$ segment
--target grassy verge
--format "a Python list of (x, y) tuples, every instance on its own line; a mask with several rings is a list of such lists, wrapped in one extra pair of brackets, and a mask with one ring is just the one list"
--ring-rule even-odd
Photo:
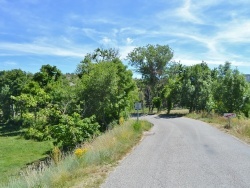
[(248, 143), (250, 143), (250, 123), (249, 119), (243, 118), (232, 118), (231, 121), (231, 129), (227, 128), (228, 124), (228, 120), (225, 118), (219, 115), (215, 114), (199, 113), (200, 114), (194, 113), (191, 113), (186, 115), (186, 117), (187, 117), (200, 120), (211, 124), (212, 125), (223, 131), (233, 135), (244, 141)]
[(118, 163), (120, 159), (130, 151), (132, 147), (138, 143), (142, 136), (143, 131), (149, 130), (151, 128), (151, 124), (145, 121), (139, 121), (139, 123), (133, 120), (130, 120), (123, 125), (115, 127), (114, 129), (98, 137), (91, 142), (85, 144), (79, 147), (85, 151), (82, 155), (75, 155), (74, 153), (70, 153), (63, 157), (63, 159), (56, 164), (53, 164), (45, 168), (40, 171), (36, 169), (34, 170), (29, 169), (22, 177), (13, 179), (10, 183), (1, 186), (6, 187), (20, 187), (18, 188), (27, 187), (98, 187), (103, 182), (107, 175)]
[(16, 177), (21, 168), (24, 168), (27, 164), (38, 160), (46, 157), (49, 150), (51, 150), (52, 146), (49, 142), (36, 142), (31, 140), (27, 140), (23, 139), (18, 136), (0, 136), (0, 182), (5, 182), (11, 177)]

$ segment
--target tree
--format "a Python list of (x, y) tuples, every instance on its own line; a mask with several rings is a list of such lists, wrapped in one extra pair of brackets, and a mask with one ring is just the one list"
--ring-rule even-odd
[(106, 128), (108, 124), (114, 120), (118, 120), (120, 115), (127, 110), (129, 110), (131, 105), (130, 98), (131, 91), (134, 90), (135, 85), (132, 79), (132, 73), (120, 64), (111, 62), (101, 62), (94, 65), (91, 72), (87, 75), (83, 75), (81, 85), (79, 93), (80, 99), (82, 106), (82, 113), (84, 117), (90, 117), (91, 115), (95, 115), (97, 120), (104, 129)]
[(226, 61), (224, 65), (220, 65), (217, 71), (218, 71), (217, 78), (215, 81), (214, 86), (214, 97), (216, 105), (216, 111), (220, 113), (229, 112), (238, 112), (245, 111), (248, 105), (249, 91), (249, 85), (246, 80), (244, 75), (240, 73), (237, 69), (233, 70), (231, 68), (231, 64), (227, 62)]
[(161, 93), (163, 100), (163, 105), (167, 107), (167, 113), (169, 114), (174, 104), (180, 106), (181, 96), (181, 89), (182, 85), (181, 81), (185, 67), (178, 62), (170, 62), (168, 66), (166, 71), (167, 75), (167, 81), (162, 90)]
[(58, 81), (62, 76), (62, 74), (60, 70), (55, 67), (57, 66), (52, 66), (48, 64), (47, 65), (43, 65), (40, 70), (40, 72), (34, 74), (34, 78), (33, 76), (34, 81), (38, 82), (41, 87), (45, 87), (48, 86), (49, 83)]
[(113, 62), (117, 60), (119, 61), (119, 52), (118, 50), (113, 48), (106, 49), (100, 48), (96, 48), (93, 53), (89, 53), (84, 57), (83, 62), (82, 60), (78, 66), (77, 65), (76, 73), (80, 78), (84, 75), (82, 74), (88, 74), (90, 71), (93, 63), (108, 62)]
[(15, 105), (13, 100), (10, 96), (16, 96), (20, 95), (23, 87), (31, 78), (31, 75), (19, 69), (13, 69), (15, 70), (7, 71), (0, 71), (0, 108), (3, 114), (3, 117), (4, 121), (7, 121), (14, 118), (17, 114)]
[(82, 111), (81, 113), (83, 117), (90, 117), (91, 115), (95, 115), (97, 120), (102, 127), (102, 129), (106, 129), (109, 123), (118, 120), (121, 116), (126, 118), (128, 115), (128, 113), (133, 105), (134, 97), (132, 97), (135, 89), (135, 84), (132, 78), (132, 72), (128, 70), (118, 58), (111, 58), (113, 60), (109, 62), (110, 58), (102, 58), (104, 61), (93, 62), (89, 61), (85, 61), (89, 57), (85, 57), (84, 62), (88, 62), (83, 70), (88, 70), (82, 72), (81, 82), (76, 86), (78, 88), (79, 104), (81, 104)]
[(136, 71), (140, 73), (147, 86), (150, 88), (146, 91), (151, 91), (150, 95), (152, 96), (150, 100), (149, 105), (153, 103), (151, 100), (159, 95), (159, 88), (163, 85), (162, 80), (164, 79), (166, 71), (166, 67), (168, 63), (172, 58), (173, 56), (173, 52), (168, 45), (150, 45), (149, 43), (149, 45), (142, 47), (135, 48), (133, 51), (128, 54), (127, 58), (132, 66), (135, 67)]
[(210, 100), (212, 94), (211, 91), (212, 86), (211, 71), (205, 62), (200, 63), (202, 64), (197, 64), (189, 67), (185, 67), (184, 71), (183, 72), (183, 76), (181, 80), (182, 84), (181, 93), (181, 105), (187, 107), (188, 107), (190, 112), (197, 111), (207, 110), (209, 108), (209, 98)]
[[(25, 122), (26, 126), (32, 126), (30, 125), (36, 126), (37, 122), (39, 121), (39, 111), (42, 109), (46, 108), (50, 100), (50, 95), (45, 92), (43, 88), (41, 88), (37, 82), (31, 81), (27, 83), (26, 83), (23, 88), (21, 94), (17, 96), (11, 96), (11, 97), (15, 102), (16, 109), (19, 114), (20, 114), (20, 118)], [(44, 114), (40, 114), (42, 117), (40, 118), (44, 118)]]

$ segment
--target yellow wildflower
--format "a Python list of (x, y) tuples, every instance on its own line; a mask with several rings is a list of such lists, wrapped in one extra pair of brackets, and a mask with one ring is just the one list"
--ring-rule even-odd
[(77, 148), (74, 153), (76, 157), (80, 158), (82, 156), (87, 152), (87, 148)]

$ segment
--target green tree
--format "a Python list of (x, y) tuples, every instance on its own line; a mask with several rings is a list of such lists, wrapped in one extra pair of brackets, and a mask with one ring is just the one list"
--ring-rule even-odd
[(249, 89), (249, 85), (246, 80), (244, 75), (240, 73), (237, 69), (233, 70), (231, 69), (231, 65), (228, 61), (224, 65), (220, 65), (218, 69), (217, 79), (215, 80), (214, 87), (214, 97), (216, 104), (216, 111), (220, 113), (229, 112), (234, 112), (239, 113), (237, 112), (245, 111), (244, 108), (248, 107)]
[(184, 67), (178, 62), (171, 62), (167, 67), (166, 74), (167, 72), (167, 79), (166, 83), (163, 88), (161, 93), (163, 100), (163, 105), (167, 108), (167, 112), (169, 115), (170, 111), (174, 105), (180, 106), (181, 96), (181, 89), (182, 85), (181, 80), (183, 75)]
[(45, 92), (43, 88), (41, 88), (37, 82), (31, 81), (27, 83), (26, 83), (23, 89), (21, 94), (17, 96), (11, 96), (11, 97), (15, 102), (16, 108), (20, 114), (20, 118), (25, 122), (27, 128), (28, 127), (32, 125), (35, 127), (40, 118), (44, 119), (44, 115), (39, 113), (40, 110), (46, 108), (50, 100), (50, 95)]
[(84, 57), (83, 62), (82, 60), (78, 66), (77, 65), (76, 74), (80, 77), (84, 76), (82, 75), (84, 74), (88, 74), (91, 70), (91, 66), (92, 68), (93, 63), (106, 62), (114, 62), (118, 60), (119, 62), (119, 52), (118, 50), (113, 48), (106, 49), (100, 48), (96, 48), (93, 53), (89, 53)]
[(97, 121), (101, 124), (103, 128), (106, 128), (108, 124), (114, 120), (118, 120), (121, 113), (131, 108), (130, 95), (135, 86), (132, 79), (132, 75), (130, 71), (125, 71), (124, 69), (121, 73), (121, 65), (113, 62), (101, 62), (96, 64), (92, 70), (88, 75), (84, 75), (82, 78), (80, 94), (79, 94), (83, 110), (82, 113), (84, 117), (89, 117), (92, 115), (96, 115)]
[(40, 86), (44, 88), (45, 87), (49, 85), (49, 83), (58, 81), (62, 76), (62, 74), (60, 70), (55, 66), (52, 66), (48, 64), (47, 65), (43, 65), (40, 70), (40, 72), (35, 73), (33, 78), (34, 80), (34, 81), (38, 82)]
[(212, 105), (209, 103), (212, 95), (211, 90), (212, 86), (212, 82), (211, 71), (205, 62), (201, 62), (203, 63), (195, 65), (189, 67), (185, 67), (184, 71), (183, 72), (183, 76), (181, 82), (182, 82), (181, 95), (181, 105), (187, 107), (188, 107), (190, 112), (206, 110), (211, 107), (208, 105)]
[(127, 58), (132, 66), (135, 67), (136, 71), (140, 73), (142, 76), (142, 78), (146, 84), (148, 89), (146, 89), (147, 96), (145, 97), (149, 99), (148, 105), (152, 104), (152, 100), (154, 97), (158, 97), (160, 90), (161, 86), (165, 84), (161, 82), (163, 81), (166, 75), (166, 67), (168, 63), (169, 63), (173, 56), (173, 52), (168, 45), (150, 45), (149, 43), (149, 45), (142, 47), (135, 48), (133, 51), (128, 54)]
[(31, 78), (31, 75), (19, 69), (13, 69), (15, 70), (7, 71), (0, 71), (0, 108), (2, 112), (3, 120), (7, 121), (14, 118), (17, 114), (16, 109), (16, 107), (13, 100), (10, 96), (16, 96), (20, 95), (23, 87)]
[[(136, 85), (132, 78), (132, 72), (125, 67), (119, 58), (102, 58), (101, 57), (102, 61), (97, 61), (90, 59), (92, 61), (86, 61), (87, 57), (86, 56), (84, 62), (89, 62), (84, 66), (81, 78), (81, 82), (76, 86), (78, 89), (79, 103), (82, 109), (81, 113), (83, 117), (90, 117), (91, 115), (95, 115), (97, 120), (102, 127), (102, 129), (106, 129), (109, 123), (118, 120), (121, 116), (126, 118), (133, 105)], [(80, 66), (83, 66), (82, 62)]]

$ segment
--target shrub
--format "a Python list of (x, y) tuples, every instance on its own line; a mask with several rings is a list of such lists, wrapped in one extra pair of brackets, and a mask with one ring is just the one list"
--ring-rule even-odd
[(100, 128), (99, 124), (95, 122), (95, 117), (93, 116), (89, 118), (81, 119), (81, 116), (77, 113), (75, 113), (71, 116), (67, 115), (63, 115), (62, 119), (60, 120), (60, 124), (56, 125), (53, 126), (51, 130), (52, 138), (55, 139), (55, 144), (59, 146), (70, 148), (71, 148), (80, 143), (90, 139), (91, 138), (100, 134), (99, 128)]

